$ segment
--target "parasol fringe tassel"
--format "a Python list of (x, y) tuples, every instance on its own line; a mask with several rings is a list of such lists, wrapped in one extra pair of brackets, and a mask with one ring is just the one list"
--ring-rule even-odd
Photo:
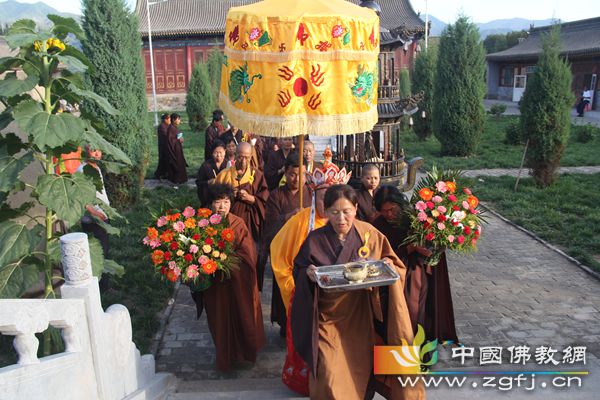
[(318, 136), (328, 136), (352, 134), (370, 131), (378, 120), (377, 104), (372, 105), (371, 109), (366, 112), (360, 113), (332, 115), (310, 116), (305, 115), (285, 116), (267, 116), (248, 113), (235, 108), (221, 92), (220, 101), (220, 107), (235, 126), (244, 131), (255, 133), (261, 136), (274, 137), (292, 137), (301, 134), (306, 134)]

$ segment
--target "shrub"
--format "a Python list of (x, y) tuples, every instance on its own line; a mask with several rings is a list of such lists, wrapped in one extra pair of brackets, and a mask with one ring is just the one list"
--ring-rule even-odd
[(88, 87), (105, 98), (121, 112), (119, 116), (110, 115), (93, 103), (84, 103), (83, 111), (92, 114), (106, 128), (104, 135), (105, 139), (122, 149), (132, 161), (132, 166), (117, 174), (108, 173), (105, 177), (105, 181), (107, 193), (112, 202), (119, 206), (131, 205), (138, 200), (149, 157), (149, 142), (151, 127), (147, 118), (146, 82), (141, 50), (137, 16), (128, 9), (122, 0), (83, 0), (82, 27), (86, 35), (82, 41), (83, 51), (94, 68), (89, 74)]
[(455, 23), (446, 27), (440, 40), (435, 83), (435, 95), (433, 101), (433, 131), (436, 137), (440, 141), (442, 154), (457, 156), (467, 156), (474, 153), (480, 140), (485, 123), (485, 111), (483, 105), (483, 99), (486, 89), (484, 77), (485, 73), (485, 61), (484, 50), (479, 38), (478, 27), (465, 16), (461, 16)]
[(414, 120), (414, 130), (418, 138), (423, 141), (427, 139), (432, 133), (432, 121), (431, 114), (433, 102), (432, 102), (434, 90), (434, 83), (437, 53), (434, 48), (430, 48), (425, 51), (419, 53), (416, 59), (414, 70), (412, 76), (412, 86), (415, 93), (424, 92), (424, 97), (419, 106), (419, 113)]
[(572, 125), (571, 128), (575, 136), (577, 142), (582, 143), (588, 143), (594, 140), (595, 136), (600, 136), (600, 128), (594, 126), (589, 123), (585, 125)]
[(502, 104), (495, 104), (490, 107), (490, 114), (494, 115), (497, 119), (498, 118), (506, 111), (507, 107), (506, 105)]
[(189, 120), (189, 124), (192, 130), (199, 132), (204, 130), (208, 124), (214, 107), (214, 100), (206, 64), (202, 63), (198, 63), (194, 67), (189, 85), (186, 101), (186, 110)]
[(524, 143), (523, 136), (524, 138), (523, 132), (522, 134), (520, 123), (517, 121), (508, 124), (505, 130), (505, 143), (511, 145), (519, 145)]
[(568, 141), (570, 129), (570, 113), (574, 98), (571, 89), (572, 74), (568, 62), (560, 57), (560, 35), (559, 26), (555, 26), (543, 39), (543, 51), (539, 58), (536, 69), (529, 80), (520, 104), (521, 116), (521, 130), (526, 133), (529, 140), (529, 149), (527, 153), (527, 164), (532, 170), (532, 174), (538, 186), (546, 187), (553, 183), (557, 177), (556, 171), (560, 164), (560, 160)]

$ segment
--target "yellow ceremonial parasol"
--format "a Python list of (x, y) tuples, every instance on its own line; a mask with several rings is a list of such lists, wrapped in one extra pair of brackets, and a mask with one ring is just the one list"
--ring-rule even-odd
[[(271, 137), (288, 137), (307, 134), (321, 136), (352, 134), (371, 130), (377, 121), (377, 71), (379, 48), (379, 18), (374, 11), (342, 0), (266, 0), (254, 4), (230, 9), (227, 16), (225, 39), (225, 64), (222, 69), (222, 74), (219, 104), (230, 120), (240, 129)], [(300, 139), (300, 153), (304, 143)]]

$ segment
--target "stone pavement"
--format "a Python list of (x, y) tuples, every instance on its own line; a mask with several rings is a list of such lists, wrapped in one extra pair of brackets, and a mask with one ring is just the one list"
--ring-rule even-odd
[[(587, 346), (587, 364), (574, 366), (575, 370), (591, 371), (593, 375), (583, 379), (583, 389), (525, 392), (521, 389), (509, 393), (495, 389), (429, 389), (428, 394), (430, 399), (497, 398), (559, 399), (593, 399), (600, 390), (600, 380), (594, 378), (600, 374), (600, 281), (589, 275), (567, 259), (496, 216), (489, 214), (489, 224), (485, 226), (478, 252), (468, 256), (450, 255), (450, 274), (456, 322), (460, 340), (467, 347), (492, 346), (508, 346), (529, 345), (533, 350), (540, 345), (550, 346), (559, 351), (569, 345)], [(157, 370), (174, 372), (181, 380), (178, 391), (171, 399), (238, 398), (293, 398), (294, 394), (285, 389), (279, 379), (285, 354), (285, 343), (278, 335), (278, 328), (271, 325), (269, 319), (271, 277), (267, 272), (265, 289), (262, 295), (263, 313), (268, 344), (259, 354), (256, 366), (237, 369), (227, 374), (218, 373), (214, 367), (214, 350), (204, 315), (198, 322), (195, 318), (195, 308), (186, 287), (181, 286), (157, 359)], [(457, 369), (456, 360), (448, 361), (450, 349), (440, 349), (441, 361), (435, 369)], [(558, 366), (552, 370), (573, 370), (573, 366)], [(488, 370), (510, 369), (511, 365), (503, 365), (502, 368), (482, 367)], [(527, 368), (536, 367), (533, 356)]]
[[(570, 112), (572, 122), (577, 125), (581, 125), (590, 124), (600, 127), (600, 110), (589, 111), (584, 113), (584, 117), (578, 117), (576, 109), (573, 107)], [(484, 99), (484, 106), (487, 112), (493, 104), (504, 104), (507, 108), (503, 115), (520, 115), (518, 103), (509, 101), (498, 100)]]

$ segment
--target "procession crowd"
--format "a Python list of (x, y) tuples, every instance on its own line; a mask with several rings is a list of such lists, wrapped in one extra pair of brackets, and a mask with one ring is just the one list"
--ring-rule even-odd
[[(205, 149), (206, 159), (199, 169), (196, 180), (199, 203), (227, 219), (234, 232), (239, 268), (232, 272), (229, 279), (215, 279), (209, 289), (192, 292), (199, 318), (205, 309), (216, 352), (217, 370), (227, 371), (241, 363), (254, 363), (265, 339), (260, 299), (266, 267), (270, 265), (274, 276), (270, 321), (279, 325), (281, 336), (286, 338), (287, 352), (282, 371), (283, 382), (294, 391), (312, 398), (361, 399), (372, 398), (376, 391), (387, 398), (424, 398), (423, 387), (402, 387), (393, 376), (373, 376), (373, 345), (401, 345), (404, 339), (411, 344), (419, 325), (423, 327), (428, 339), (457, 343), (447, 266), (445, 254), (435, 267), (426, 263), (431, 250), (405, 242), (409, 227), (404, 212), (409, 202), (396, 186), (380, 186), (380, 169), (374, 164), (364, 165), (360, 178), (360, 188), (355, 189), (347, 184), (351, 174), (333, 164), (331, 151), (327, 148), (322, 162), (316, 161), (314, 143), (304, 140), (302, 154), (296, 151), (297, 145), (291, 138), (272, 139), (224, 126), (224, 114), (217, 109), (206, 132)], [(316, 281), (319, 267), (357, 261), (365, 258), (358, 249), (368, 247), (368, 260), (384, 260), (398, 271), (400, 279), (391, 285), (359, 290), (334, 292), (319, 288)], [(167, 178), (176, 184), (187, 182), (185, 158), (173, 124), (179, 118), (164, 116), (159, 131), (159, 166), (155, 176)]]

